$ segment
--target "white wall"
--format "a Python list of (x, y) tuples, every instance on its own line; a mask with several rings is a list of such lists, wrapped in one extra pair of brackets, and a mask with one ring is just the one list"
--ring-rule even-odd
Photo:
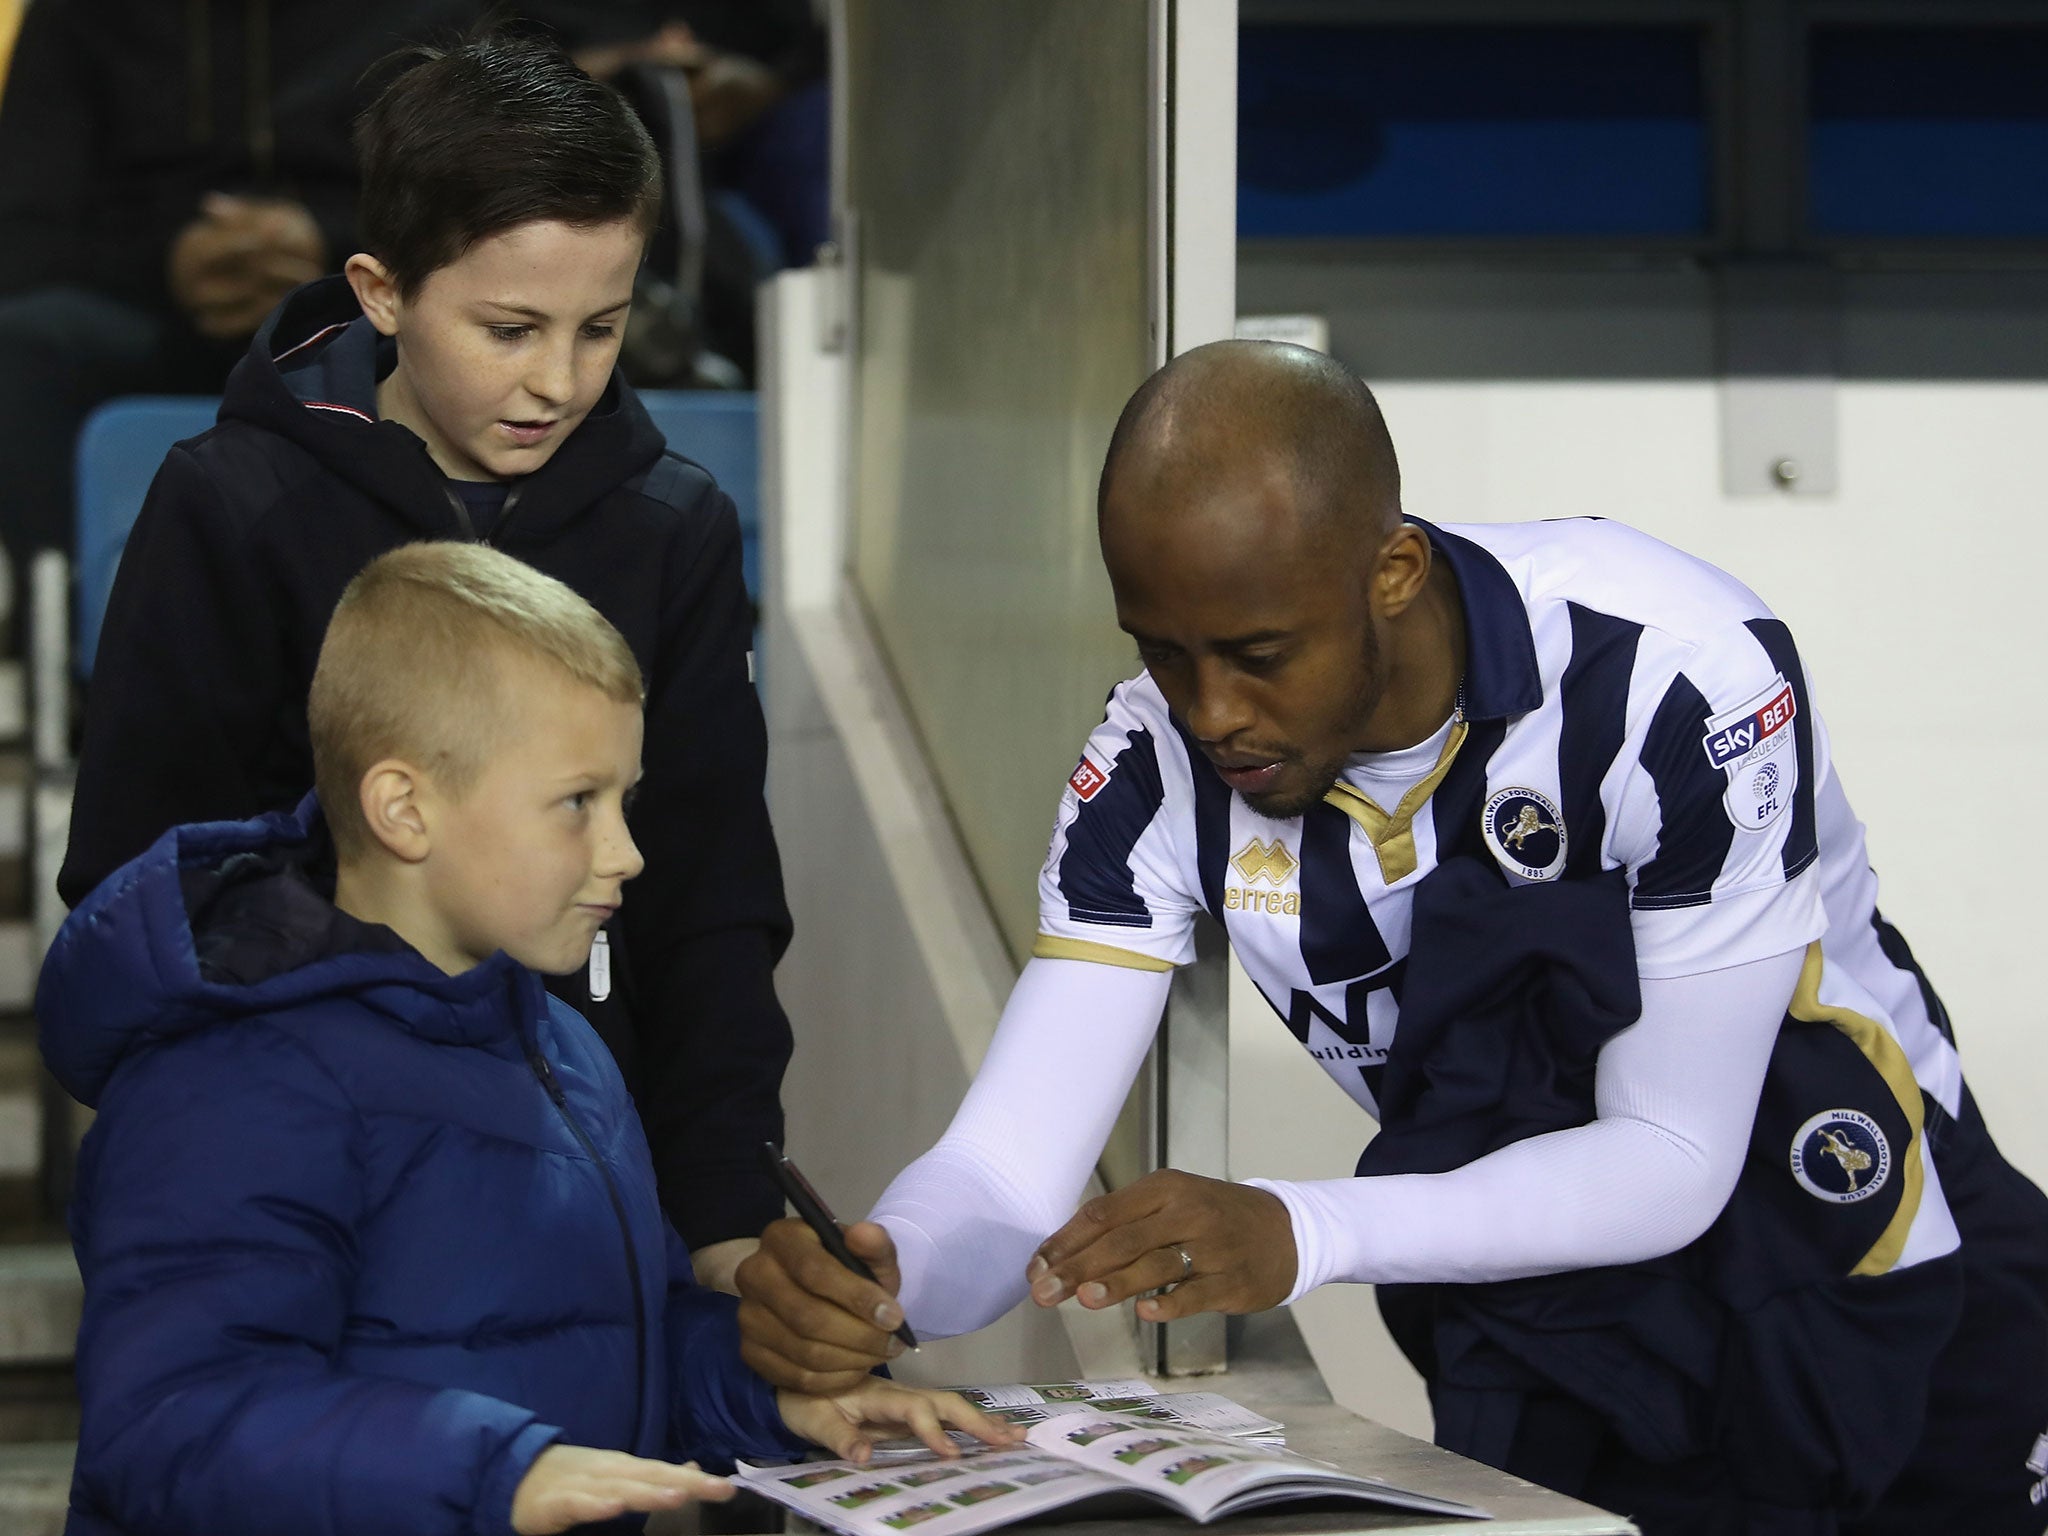
[[(784, 1090), (788, 1149), (841, 1217), (865, 1213), (894, 1174), (940, 1137), (978, 1066), (1015, 973), (910, 727), (902, 700), (844, 575), (846, 466), (841, 451), (847, 380), (844, 356), (836, 351), (844, 309), (837, 271), (786, 272), (762, 292), (761, 319), (765, 647), (760, 668), (770, 739), (768, 791), (797, 935), (776, 976), (798, 1042)], [(1090, 1314), (1071, 1304), (1051, 1314), (1025, 1303), (990, 1328), (962, 1339), (936, 1342), (896, 1363), (897, 1376), (929, 1384), (1133, 1374), (1138, 1357), (1127, 1313)]]
[[(1407, 509), (1433, 521), (1498, 521), (1593, 515), (1625, 521), (1723, 566), (1758, 591), (1798, 635), (1850, 800), (1866, 824), (1886, 915), (1902, 930), (1953, 1015), (1967, 1076), (2003, 1149), (2035, 1181), (2048, 1184), (2048, 1120), (2034, 1111), (2048, 1085), (2048, 1006), (2034, 970), (2042, 901), (2036, 848), (2048, 819), (2035, 765), (2048, 748), (2043, 658), (2048, 631), (2048, 485), (2037, 446), (2048, 441), (2048, 385), (1855, 383), (1838, 388), (1840, 487), (1834, 496), (1722, 496), (1717, 385), (1694, 382), (1391, 383), (1377, 388), (1402, 459)], [(1335, 1177), (1347, 1174), (1372, 1125), (1315, 1067), (1253, 992), (1232, 1010), (1232, 1176)], [(1367, 1287), (1328, 1287), (1295, 1310), (1337, 1400), (1412, 1432), (1428, 1432), (1421, 1387), (1381, 1329)]]

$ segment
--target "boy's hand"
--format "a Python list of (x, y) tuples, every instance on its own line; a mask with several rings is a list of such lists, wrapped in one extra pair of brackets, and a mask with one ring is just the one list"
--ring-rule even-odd
[(862, 1386), (834, 1396), (811, 1396), (786, 1390), (777, 1391), (778, 1407), (785, 1425), (795, 1433), (857, 1463), (867, 1462), (877, 1430), (897, 1437), (907, 1431), (940, 1456), (956, 1457), (961, 1453), (945, 1432), (948, 1426), (966, 1431), (994, 1447), (1010, 1447), (1024, 1442), (1026, 1430), (990, 1417), (958, 1393), (907, 1387), (882, 1378), (864, 1377)]
[(555, 1444), (537, 1457), (516, 1489), (511, 1512), (512, 1527), (521, 1536), (552, 1536), (580, 1525), (613, 1519), (628, 1513), (644, 1513), (677, 1508), (693, 1500), (726, 1501), (736, 1492), (731, 1481), (701, 1472), (693, 1462), (680, 1465), (581, 1446)]
[(740, 1264), (736, 1276), (741, 1298), (742, 1357), (748, 1365), (774, 1386), (812, 1395), (855, 1391), (876, 1365), (901, 1353), (904, 1345), (891, 1334), (905, 1319), (894, 1294), (900, 1283), (893, 1244), (883, 1227), (863, 1221), (844, 1228), (848, 1248), (870, 1266), (879, 1283), (864, 1281), (833, 1258), (803, 1221), (786, 1217), (765, 1228), (759, 1249)]
[(693, 1275), (699, 1285), (731, 1295), (739, 1295), (736, 1273), (740, 1263), (758, 1249), (760, 1240), (753, 1238), (736, 1238), (713, 1243), (689, 1252)]

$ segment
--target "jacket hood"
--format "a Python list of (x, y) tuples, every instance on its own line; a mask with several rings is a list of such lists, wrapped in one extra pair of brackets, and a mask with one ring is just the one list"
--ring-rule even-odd
[[(447, 485), (420, 438), (402, 425), (376, 418), (376, 387), (391, 365), (392, 348), (368, 323), (345, 277), (333, 276), (304, 285), (290, 294), (266, 320), (226, 384), (219, 419), (248, 421), (294, 442), (341, 479), (401, 512), (426, 536), (447, 537), (460, 532)], [(518, 482), (517, 541), (543, 538), (660, 457), (666, 441), (617, 371), (597, 405), (543, 467)]]
[(243, 1017), (278, 1014), (329, 998), (346, 997), (412, 1034), (443, 1043), (524, 1049), (520, 1036), (542, 1005), (539, 979), (502, 953), (458, 976), (447, 976), (387, 929), (339, 913), (322, 887), (331, 847), (315, 800), (310, 795), (295, 812), (173, 828), (143, 854), (114, 873), (68, 916), (44, 961), (35, 1001), (42, 1053), (53, 1074), (74, 1099), (93, 1107), (122, 1059), (146, 1045)]

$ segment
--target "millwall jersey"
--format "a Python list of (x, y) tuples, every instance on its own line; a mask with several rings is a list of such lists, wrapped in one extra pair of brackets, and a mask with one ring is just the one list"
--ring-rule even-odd
[[(1066, 789), (1040, 884), (1041, 930), (1035, 954), (1163, 970), (1193, 959), (1193, 914), (1204, 909), (1221, 922), (1247, 972), (1295, 1036), (1368, 1113), (1398, 1023), (1414, 887), (1446, 857), (1483, 859), (1511, 884), (1625, 870), (1640, 975), (1681, 977), (1808, 947), (1808, 962), (1792, 1012), (1835, 1022), (1857, 1040), (1921, 1121), (1916, 1083), (1955, 1114), (1962, 1077), (1941, 1009), (1897, 934), (1881, 921), (1860, 828), (1831, 769), (1827, 740), (1791, 635), (1754, 594), (1727, 575), (1617, 522), (1576, 521), (1423, 528), (1460, 587), (1468, 638), (1461, 718), (1411, 753), (1355, 757), (1327, 799), (1299, 819), (1270, 820), (1253, 811), (1212, 769), (1144, 674), (1117, 687)], [(1954, 1245), (1938, 1195), (1925, 1212), (1916, 1249)]]

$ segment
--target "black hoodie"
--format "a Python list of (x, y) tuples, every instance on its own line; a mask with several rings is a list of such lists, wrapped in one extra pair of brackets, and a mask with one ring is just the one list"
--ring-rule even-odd
[[(593, 999), (585, 971), (550, 984), (593, 1023), (616, 1055), (640, 1105), (666, 1208), (690, 1247), (756, 1233), (782, 1210), (754, 1149), (781, 1134), (779, 1087), (791, 1039), (771, 978), (791, 931), (763, 791), (766, 730), (747, 668), (752, 626), (735, 508), (702, 468), (672, 452), (621, 377), (543, 468), (515, 483), (490, 542), (579, 591), (624, 634), (648, 680), (643, 780), (630, 825), (647, 862), (611, 928), (612, 990)], [(173, 449), (158, 473), (122, 558), (98, 646), (61, 893), (72, 904), (171, 826), (291, 809), (313, 780), (305, 700), (327, 620), (346, 583), (376, 555), (410, 541), (474, 537), (465, 510), (415, 434), (374, 414), (379, 350), (344, 279), (330, 277), (295, 291), (264, 325), (229, 381), (216, 428)]]

